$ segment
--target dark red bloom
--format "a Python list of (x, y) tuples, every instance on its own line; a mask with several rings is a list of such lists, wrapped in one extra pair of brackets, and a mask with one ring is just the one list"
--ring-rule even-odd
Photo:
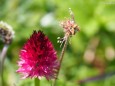
[(59, 67), (59, 62), (56, 55), (56, 51), (55, 51), (53, 46), (51, 42), (48, 38), (48, 37), (44, 35), (41, 31), (34, 31), (32, 35), (25, 44), (23, 48), (20, 52), (20, 61), (18, 62), (18, 66), (20, 67), (17, 71), (17, 72), (22, 73), (23, 77), (23, 78), (32, 77), (30, 78), (36, 77), (40, 79), (40, 78), (44, 76), (45, 77), (49, 80), (50, 79), (52, 79), (56, 77), (57, 71)]

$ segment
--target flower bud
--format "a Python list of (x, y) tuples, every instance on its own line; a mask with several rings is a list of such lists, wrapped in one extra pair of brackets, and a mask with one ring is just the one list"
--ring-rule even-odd
[(0, 21), (0, 37), (2, 41), (6, 44), (10, 44), (11, 43), (13, 38), (14, 38), (14, 32), (11, 26), (6, 23), (2, 21)]

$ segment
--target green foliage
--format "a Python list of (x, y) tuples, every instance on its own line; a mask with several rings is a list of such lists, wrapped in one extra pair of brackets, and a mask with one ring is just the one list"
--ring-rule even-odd
[[(29, 37), (32, 34), (33, 30), (42, 30), (50, 39), (53, 42), (54, 46), (58, 53), (58, 57), (60, 55), (61, 49), (59, 44), (57, 44), (57, 37), (62, 37), (63, 35), (63, 31), (61, 27), (59, 26), (59, 22), (67, 18), (70, 18), (69, 11), (68, 13), (68, 8), (71, 8), (74, 14), (76, 22), (80, 27), (80, 32), (71, 38), (70, 42), (68, 45), (64, 58), (61, 70), (57, 84), (57, 86), (115, 86), (115, 81), (114, 83), (115, 75), (100, 80), (87, 82), (78, 85), (78, 81), (80, 80), (87, 79), (85, 78), (96, 76), (105, 73), (109, 73), (115, 71), (115, 62), (114, 64), (115, 58), (115, 1), (113, 0), (1, 0), (0, 3), (0, 20), (4, 21), (6, 22), (12, 26), (15, 32), (15, 37), (12, 44), (11, 44), (7, 54), (7, 57), (5, 63), (5, 70), (4, 74), (5, 82), (8, 86), (33, 86), (33, 79), (30, 79), (20, 80), (20, 75), (15, 72), (17, 69), (17, 61), (19, 58), (19, 52), (23, 45)], [(49, 82), (45, 79), (44, 78), (40, 81), (41, 86), (51, 86), (50, 80)], [(94, 58), (96, 59), (91, 60), (93, 57), (92, 58), (92, 52), (93, 52), (94, 53)], [(1, 50), (3, 45), (0, 41), (0, 48)], [(87, 51), (92, 51), (91, 53)]]

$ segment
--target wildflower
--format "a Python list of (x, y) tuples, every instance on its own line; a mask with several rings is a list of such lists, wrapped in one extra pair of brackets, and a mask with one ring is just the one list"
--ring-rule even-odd
[(53, 46), (51, 42), (48, 38), (48, 37), (43, 34), (43, 32), (39, 31), (34, 31), (32, 35), (25, 44), (23, 48), (20, 53), (20, 61), (18, 62), (19, 70), (18, 68), (17, 72), (22, 73), (23, 77), (21, 78), (25, 78), (29, 77), (32, 78), (34, 77), (39, 79), (44, 76), (45, 77), (49, 80), (49, 79), (53, 79), (56, 78), (56, 74), (59, 66), (59, 63), (56, 55), (56, 51), (55, 51)]
[(14, 38), (14, 32), (11, 26), (6, 23), (2, 21), (0, 21), (0, 36), (2, 40), (5, 44), (10, 44), (11, 43), (13, 38)]

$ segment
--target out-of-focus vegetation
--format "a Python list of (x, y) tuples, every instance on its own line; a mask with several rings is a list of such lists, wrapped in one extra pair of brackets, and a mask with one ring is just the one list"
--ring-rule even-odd
[[(63, 37), (63, 31), (61, 27), (59, 26), (59, 22), (65, 19), (70, 17), (68, 10), (68, 8), (71, 8), (75, 16), (75, 19), (77, 23), (80, 27), (80, 32), (71, 38), (70, 42), (68, 45), (64, 58), (57, 85), (58, 86), (115, 86), (115, 75), (113, 74), (109, 77), (105, 77), (102, 79), (98, 78), (97, 80), (91, 80), (84, 82), (82, 82), (82, 84), (77, 83), (79, 82), (90, 77), (98, 76), (102, 74), (106, 74), (107, 75), (112, 72), (115, 72), (115, 1), (113, 0), (0, 0), (0, 20), (1, 20), (6, 22), (12, 26), (15, 32), (15, 37), (13, 41), (8, 50), (5, 62), (4, 78), (7, 85), (8, 86), (33, 86), (33, 79), (28, 79), (22, 80), (20, 79), (20, 75), (15, 72), (18, 69), (17, 64), (17, 60), (19, 60), (19, 52), (23, 45), (29, 37), (32, 34), (33, 30), (42, 30), (50, 39), (53, 43), (54, 46), (57, 51), (59, 57), (62, 48), (59, 48), (60, 44), (57, 44), (57, 37)], [(41, 78), (41, 86), (51, 86), (51, 82), (46, 80), (44, 77), (42, 80)], [(3, 45), (3, 44), (0, 40), (0, 50), (2, 49)]]

